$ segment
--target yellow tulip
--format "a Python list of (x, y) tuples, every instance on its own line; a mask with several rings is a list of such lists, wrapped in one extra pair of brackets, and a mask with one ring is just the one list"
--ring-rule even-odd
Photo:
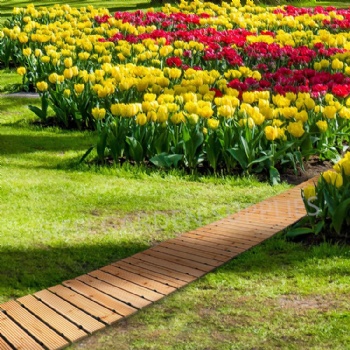
[(219, 126), (219, 122), (220, 124), (219, 120), (211, 118), (207, 120), (207, 125), (209, 129), (216, 130)]
[(41, 92), (44, 92), (48, 90), (48, 84), (44, 81), (40, 81), (42, 82), (38, 82), (36, 85), (37, 89)]
[(65, 79), (72, 79), (73, 77), (73, 72), (72, 68), (66, 68), (65, 70), (64, 68), (63, 75)]
[(185, 118), (183, 113), (182, 112), (178, 112), (178, 113), (173, 114), (170, 119), (172, 123), (176, 125), (176, 124), (180, 124), (180, 123), (185, 121)]
[(96, 107), (94, 108), (93, 108), (91, 112), (92, 112), (93, 117), (97, 120), (100, 120), (104, 118), (106, 114), (106, 110), (103, 108)]
[(278, 128), (275, 126), (266, 126), (264, 130), (266, 139), (270, 141), (273, 141), (279, 137)]
[(293, 136), (297, 138), (299, 138), (304, 134), (305, 130), (304, 130), (302, 122), (298, 121), (299, 122), (293, 122), (289, 123), (287, 127), (287, 131)]
[(340, 173), (335, 172), (331, 170), (327, 170), (321, 174), (322, 178), (328, 183), (333, 185), (338, 188), (342, 186), (343, 184), (343, 179)]
[(69, 89), (65, 89), (63, 92), (63, 94), (65, 98), (69, 98), (71, 94), (71, 91)]
[(316, 189), (314, 185), (310, 185), (302, 189), (303, 195), (303, 197), (307, 200), (317, 199), (316, 198)]
[(73, 66), (73, 61), (71, 57), (68, 57), (64, 59), (64, 66), (67, 68), (69, 68)]
[(326, 132), (328, 128), (328, 124), (327, 121), (324, 121), (320, 120), (316, 122), (316, 124), (318, 128), (320, 131), (321, 132)]
[(81, 94), (84, 90), (85, 86), (84, 84), (74, 84), (74, 89), (77, 94)]
[(323, 110), (323, 114), (326, 118), (330, 119), (334, 119), (336, 116), (337, 108), (334, 106), (325, 106)]
[(31, 48), (26, 48), (22, 50), (23, 55), (26, 56), (30, 56), (32, 52)]
[(139, 113), (136, 118), (136, 123), (141, 126), (145, 125), (147, 122), (147, 118), (146, 114), (142, 113)]
[(27, 72), (25, 67), (21, 67), (17, 68), (17, 73), (22, 76), (26, 74), (26, 72)]

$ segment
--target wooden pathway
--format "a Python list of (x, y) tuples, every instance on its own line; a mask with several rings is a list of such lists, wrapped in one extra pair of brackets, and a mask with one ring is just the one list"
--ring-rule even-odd
[(314, 178), (285, 192), (242, 210), (228, 217), (164, 242), (147, 250), (56, 286), (5, 303), (0, 305), (0, 350), (21, 349), (33, 350), (52, 349), (63, 349), (71, 343), (81, 339), (136, 312), (195, 280), (245, 251), (267, 239), (300, 219), (306, 214), (299, 190), (307, 184), (315, 182)]

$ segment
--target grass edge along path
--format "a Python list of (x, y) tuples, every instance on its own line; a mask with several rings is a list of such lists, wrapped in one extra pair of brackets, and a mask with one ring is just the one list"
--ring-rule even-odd
[(220, 220), (183, 234), (176, 238), (166, 241), (135, 255), (45, 290), (13, 300), (0, 305), (0, 341), (1, 349), (19, 349), (29, 344), (31, 349), (62, 349), (94, 332), (118, 321), (159, 300), (220, 266), (238, 255), (259, 244), (297, 221), (305, 215), (305, 209), (300, 194), (300, 188), (315, 181), (315, 177), (291, 189), (258, 203)]

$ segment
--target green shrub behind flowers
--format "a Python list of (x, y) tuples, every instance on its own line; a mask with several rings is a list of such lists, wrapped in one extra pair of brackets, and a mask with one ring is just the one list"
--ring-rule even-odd
[(337, 237), (340, 238), (350, 238), (350, 152), (347, 152), (341, 160), (335, 164), (334, 169), (328, 170), (322, 173), (316, 184), (305, 187), (302, 191), (302, 196), (305, 206), (308, 215), (293, 229), (289, 231), (287, 235), (291, 237), (302, 234), (312, 233), (317, 234), (322, 234), (324, 239)]

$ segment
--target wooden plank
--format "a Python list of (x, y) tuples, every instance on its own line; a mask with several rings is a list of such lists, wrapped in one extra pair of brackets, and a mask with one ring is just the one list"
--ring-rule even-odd
[(240, 218), (236, 218), (231, 221), (224, 221), (221, 225), (215, 226), (208, 226), (211, 227), (217, 227), (222, 230), (229, 230), (236, 227), (245, 231), (251, 231), (258, 239), (262, 236), (270, 236), (277, 232), (280, 229), (285, 228), (285, 225), (280, 223), (278, 224), (268, 224), (258, 223), (253, 220), (247, 215)]
[(121, 319), (123, 316), (97, 303), (89, 298), (82, 295), (66, 287), (59, 285), (53, 287), (49, 288), (50, 291), (78, 308), (83, 310), (87, 313), (101, 321), (109, 325), (110, 325)]
[(62, 337), (37, 318), (15, 301), (10, 301), (6, 303), (1, 305), (1, 309), (5, 311), (7, 315), (11, 317), (15, 322), (19, 324), (29, 333), (40, 343), (44, 345), (48, 349), (53, 350), (62, 349), (70, 344), (69, 342)]
[(209, 245), (215, 248), (224, 250), (229, 253), (230, 253), (231, 257), (231, 258), (238, 255), (246, 250), (245, 248), (233, 246), (229, 246), (221, 241), (215, 240), (213, 241), (210, 236), (204, 237), (206, 238), (201, 238), (196, 235), (188, 235), (187, 233), (178, 238), (185, 242), (189, 241), (193, 243), (193, 244), (202, 245)]
[(214, 236), (224, 241), (228, 241), (230, 242), (234, 241), (244, 246), (251, 246), (261, 242), (261, 240), (269, 237), (272, 235), (264, 235), (258, 239), (254, 239), (254, 230), (247, 231), (243, 234), (236, 233), (232, 230), (234, 232), (230, 233), (227, 231), (221, 231), (220, 228), (216, 229), (215, 227), (211, 229), (203, 229), (199, 230), (191, 231), (191, 233), (202, 235), (209, 235), (214, 237)]
[(184, 234), (176, 238), (166, 241), (169, 243), (179, 244), (184, 246), (188, 246), (192, 248), (197, 249), (206, 253), (210, 253), (219, 255), (223, 257), (223, 259), (228, 260), (232, 258), (232, 251), (228, 250), (227, 247), (216, 247), (207, 242), (203, 241), (193, 241), (193, 239), (185, 237)]
[(13, 348), (2, 338), (1, 337), (1, 327), (0, 329), (0, 349), (3, 350), (13, 350)]
[(58, 296), (47, 290), (43, 290), (34, 294), (36, 298), (44, 303), (57, 312), (64, 316), (72, 322), (90, 334), (105, 327), (104, 324), (100, 322), (91, 316), (69, 303)]
[(165, 253), (159, 252), (153, 248), (143, 252), (146, 254), (156, 258), (163, 259), (166, 261), (173, 262), (180, 265), (192, 268), (201, 272), (207, 272), (212, 271), (214, 267), (207, 264), (197, 262), (192, 260), (192, 255), (190, 254), (185, 254), (187, 253), (182, 254), (182, 257), (179, 256), (169, 255)]
[(189, 275), (176, 265), (168, 262), (160, 261), (157, 259), (152, 258), (146, 255), (140, 255), (138, 254), (123, 260), (129, 262), (137, 266), (145, 268), (149, 270), (157, 272), (176, 279), (180, 282), (182, 281), (184, 285), (188, 284), (196, 279), (196, 276)]
[(240, 219), (247, 217), (251, 220), (253, 220), (256, 224), (261, 223), (262, 227), (269, 227), (271, 226), (285, 224), (291, 221), (300, 219), (300, 215), (286, 216), (276, 215), (275, 213), (271, 214), (261, 211), (262, 212), (252, 211), (250, 212), (242, 212), (239, 216)]
[[(117, 262), (112, 264), (112, 265), (127, 271), (129, 271), (144, 277), (150, 279), (160, 282), (177, 289), (183, 286), (185, 282), (175, 278), (159, 273), (159, 271), (156, 272), (146, 268), (148, 266), (141, 267), (134, 263), (134, 264), (122, 260)], [(141, 261), (137, 260), (135, 261), (137, 261), (141, 263)]]
[(250, 243), (245, 243), (239, 242), (234, 238), (231, 239), (227, 238), (219, 237), (216, 235), (211, 233), (205, 232), (196, 231), (193, 231), (186, 233), (185, 236), (208, 241), (219, 244), (242, 249), (242, 251), (248, 249), (256, 244)]
[[(247, 228), (242, 226), (238, 227), (226, 228), (218, 228), (217, 230), (213, 229), (207, 229), (198, 232), (205, 232), (210, 233), (214, 232), (218, 237), (229, 238), (233, 238), (239, 241), (243, 242), (247, 242), (251, 244), (259, 243), (263, 240), (267, 238), (271, 237), (272, 233), (262, 233), (261, 235), (257, 229)], [(276, 230), (272, 231), (276, 233)]]
[(191, 252), (187, 252), (179, 247), (170, 246), (170, 247), (167, 245), (165, 246), (158, 245), (152, 248), (152, 249), (158, 252), (163, 253), (177, 257), (185, 258), (186, 259), (190, 256), (192, 261), (201, 263), (210, 266), (212, 270), (213, 269), (218, 266), (222, 264), (222, 263), (216, 260), (195, 255)]
[[(0, 343), (0, 349), (3, 350), (11, 349), (32, 350), (42, 350), (45, 348), (41, 345), (7, 316), (2, 312), (0, 310), (0, 335), (5, 339), (7, 343), (0, 338), (1, 342)], [(9, 343), (14, 347), (7, 347)]]
[(243, 216), (239, 217), (223, 222), (222, 225), (218, 226), (224, 229), (229, 228), (233, 226), (241, 227), (244, 229), (249, 229), (253, 230), (255, 235), (272, 235), (280, 230), (284, 229), (286, 226), (282, 222), (270, 224), (261, 222), (260, 224), (253, 219), (248, 215)]
[(186, 266), (186, 262), (179, 259), (163, 259), (167, 256), (165, 254), (161, 255), (156, 252), (147, 250), (146, 252), (136, 254), (138, 259), (147, 261), (157, 265), (171, 268), (180, 272), (186, 273), (195, 277), (202, 277), (205, 273), (204, 269), (200, 270), (196, 268)]
[[(208, 228), (217, 228), (220, 230), (230, 230), (234, 229), (241, 230), (247, 234), (248, 231), (256, 235), (262, 236), (270, 235), (274, 233), (280, 227), (284, 227), (284, 225), (280, 223), (276, 224), (266, 223), (261, 222), (260, 226), (257, 222), (255, 222), (248, 216), (243, 216), (239, 218), (236, 218), (233, 220), (228, 221), (228, 220), (221, 222), (220, 225), (210, 225), (203, 228), (204, 231)], [(201, 228), (196, 230), (201, 230)]]
[(146, 288), (140, 286), (136, 284), (123, 279), (108, 273), (100, 270), (97, 270), (89, 273), (89, 275), (100, 280), (108, 283), (132, 294), (151, 301), (153, 302), (158, 300), (162, 298), (163, 294), (158, 293)]
[(31, 295), (28, 295), (17, 299), (17, 303), (18, 302), (38, 318), (48, 325), (49, 327), (53, 329), (59, 334), (70, 341), (70, 342), (74, 342), (82, 339), (86, 337), (87, 333), (80, 329), (74, 324), (69, 321), (65, 318)]
[[(84, 275), (77, 278), (77, 280), (85, 283), (86, 287), (89, 286), (95, 289), (97, 293), (99, 290), (101, 294), (104, 293), (106, 297), (108, 296), (114, 300), (113, 303), (116, 305), (114, 309), (117, 312), (119, 312), (119, 308), (128, 306), (129, 304), (132, 308), (136, 309), (142, 308), (151, 304), (151, 301), (142, 298), (138, 296), (128, 292), (122, 289), (109, 284), (103, 281), (101, 281), (91, 276), (87, 275)], [(112, 304), (112, 299), (110, 301)]]
[(217, 263), (221, 263), (225, 262), (229, 259), (228, 258), (221, 255), (209, 252), (204, 251), (196, 248), (195, 246), (190, 244), (186, 245), (181, 244), (181, 241), (174, 241), (172, 242), (166, 241), (161, 243), (157, 246), (176, 250), (180, 250), (184, 252), (189, 253), (195, 256), (202, 257), (206, 257), (209, 259), (216, 261)]
[(100, 269), (101, 270), (108, 273), (121, 278), (132, 282), (140, 286), (144, 287), (161, 294), (166, 295), (170, 294), (176, 290), (176, 288), (172, 287), (163, 283), (158, 282), (152, 279), (146, 278), (134, 273), (126, 271), (122, 269), (112, 265), (108, 265)]

